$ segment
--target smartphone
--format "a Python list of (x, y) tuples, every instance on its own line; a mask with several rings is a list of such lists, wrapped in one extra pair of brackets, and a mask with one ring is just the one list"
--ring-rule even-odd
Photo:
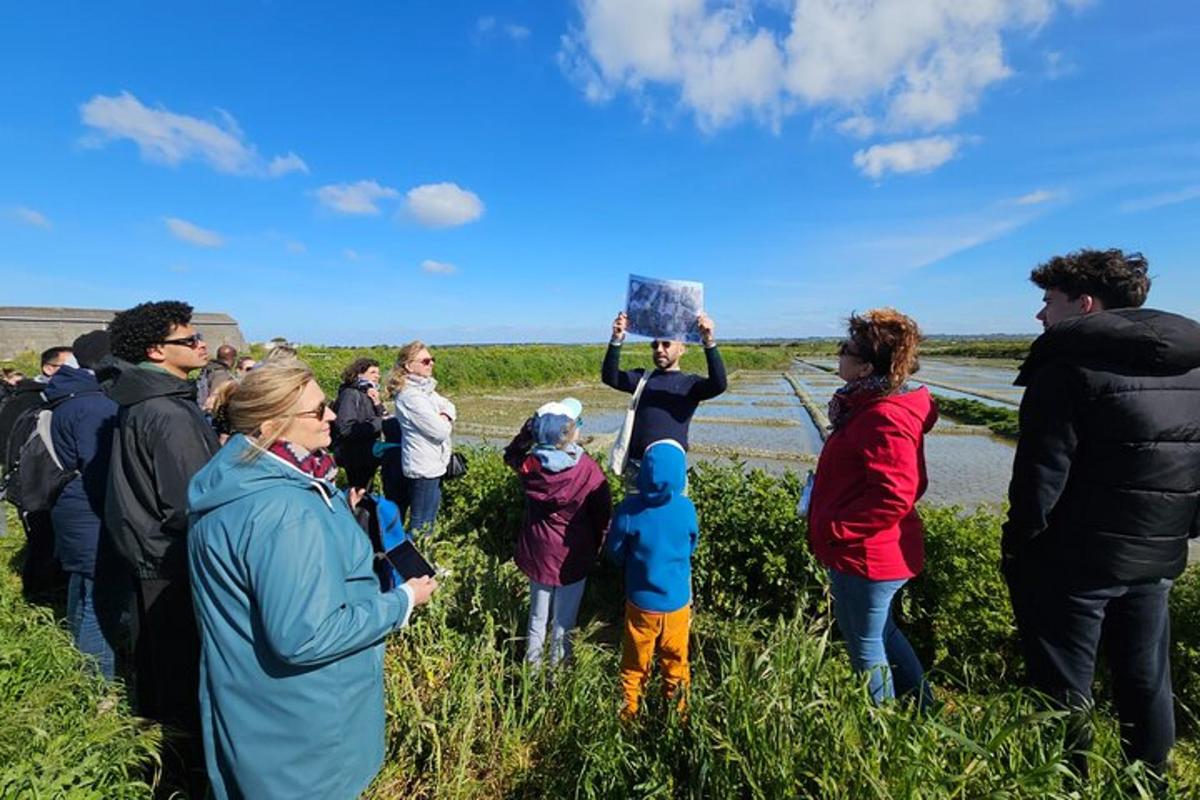
[(400, 575), (404, 581), (418, 577), (432, 577), (436, 576), (436, 570), (408, 539), (386, 553), (387, 560)]

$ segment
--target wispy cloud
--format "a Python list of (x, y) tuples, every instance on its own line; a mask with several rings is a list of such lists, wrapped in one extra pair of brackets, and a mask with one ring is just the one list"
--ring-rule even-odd
[(1012, 204), (1020, 206), (1032, 206), (1039, 205), (1061, 199), (1064, 195), (1064, 191), (1058, 190), (1038, 189), (1013, 199)]
[(384, 186), (373, 180), (362, 180), (349, 184), (332, 184), (320, 187), (315, 193), (322, 206), (341, 214), (352, 215), (379, 215), (381, 211), (377, 201), (399, 198), (399, 192), (392, 188)]
[(513, 23), (509, 23), (504, 26), (504, 31), (507, 36), (514, 41), (523, 41), (529, 38), (531, 31), (527, 26)]
[(296, 240), (289, 240), (284, 244), (287, 251), (294, 254), (303, 254), (307, 251), (307, 247), (303, 242)]
[(526, 25), (510, 22), (502, 22), (492, 15), (488, 15), (477, 18), (475, 30), (477, 36), (481, 38), (497, 34), (501, 34), (515, 42), (521, 42), (529, 38), (531, 31)]
[(101, 147), (111, 141), (125, 139), (135, 142), (144, 160), (171, 166), (193, 159), (204, 162), (220, 172), (230, 174), (276, 177), (295, 171), (307, 172), (307, 166), (295, 153), (279, 156), (267, 162), (248, 141), (232, 115), (218, 108), (216, 122), (145, 105), (134, 95), (126, 91), (118, 95), (97, 95), (80, 106), (81, 121), (92, 131), (82, 139), (86, 146)]
[(458, 270), (455, 264), (428, 259), (421, 262), (421, 269), (427, 273), (442, 275), (448, 275), (455, 274)]
[(484, 214), (484, 204), (474, 192), (464, 189), (455, 183), (446, 182), (419, 186), (409, 190), (406, 194), (405, 213), (424, 226), (436, 228), (460, 226), (477, 220)]
[(928, 172), (957, 157), (964, 141), (962, 137), (935, 136), (874, 146), (855, 152), (853, 159), (854, 165), (867, 177), (878, 180), (888, 173), (913, 173)]
[(45, 215), (34, 209), (23, 206), (18, 206), (11, 209), (11, 215), (14, 219), (23, 224), (48, 230), (52, 228), (52, 223)]
[(358, 261), (361, 257), (360, 253), (356, 250), (351, 248), (345, 248), (342, 252), (344, 259), (351, 261)]
[(211, 230), (205, 229), (183, 219), (168, 217), (163, 219), (165, 225), (170, 233), (177, 239), (196, 246), (210, 248), (221, 247), (224, 243), (224, 238), (219, 234)]
[(1136, 213), (1186, 202), (1200, 198), (1200, 185), (1192, 185), (1179, 190), (1135, 199), (1124, 202), (1119, 207), (1120, 213)]

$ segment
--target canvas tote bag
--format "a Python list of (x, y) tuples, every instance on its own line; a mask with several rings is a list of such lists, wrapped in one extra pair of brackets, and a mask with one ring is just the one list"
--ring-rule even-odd
[(642, 376), (633, 394), (622, 426), (614, 442), (610, 455), (610, 464), (615, 475), (621, 475), (627, 462), (629, 444), (631, 440), (636, 412), (641, 395), (650, 375), (648, 370)]

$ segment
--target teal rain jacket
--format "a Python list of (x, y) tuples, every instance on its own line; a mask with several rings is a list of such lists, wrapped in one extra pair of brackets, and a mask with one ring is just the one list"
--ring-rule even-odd
[(343, 494), (330, 484), (310, 476), (238, 435), (232, 438), (190, 482), (188, 553), (192, 590), (202, 638), (200, 704), (207, 769), (216, 798), (354, 798), (365, 789), (379, 769), (384, 757), (384, 644), (387, 634), (407, 622), (412, 595), (404, 588), (381, 594), (368, 538), (357, 525)]

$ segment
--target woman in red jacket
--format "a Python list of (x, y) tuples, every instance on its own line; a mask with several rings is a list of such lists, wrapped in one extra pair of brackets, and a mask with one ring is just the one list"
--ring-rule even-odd
[(926, 387), (911, 388), (906, 381), (918, 368), (917, 351), (921, 335), (916, 322), (892, 309), (876, 309), (849, 319), (849, 337), (839, 347), (838, 375), (847, 383), (834, 394), (828, 410), (833, 430), (820, 455), (811, 500), (809, 518), (810, 542), (816, 557), (829, 569), (836, 619), (856, 671), (870, 673), (869, 688), (874, 702), (918, 692), (922, 705), (932, 699), (919, 660), (891, 617), (893, 596), (923, 567), (923, 527), (914, 505), (927, 488), (923, 438), (937, 420), (936, 408)]

